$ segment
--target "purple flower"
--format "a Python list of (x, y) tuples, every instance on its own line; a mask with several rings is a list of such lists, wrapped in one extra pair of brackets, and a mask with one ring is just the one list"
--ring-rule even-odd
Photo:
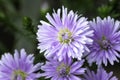
[(20, 55), (16, 49), (13, 57), (10, 53), (4, 53), (6, 54), (2, 55), (2, 57), (0, 61), (0, 80), (35, 80), (41, 76), (40, 73), (34, 73), (41, 68), (40, 66), (42, 65), (39, 63), (35, 65), (33, 65), (34, 58), (32, 54), (27, 55), (27, 54), (24, 49), (21, 49), (20, 53)]
[(81, 68), (83, 64), (84, 61), (83, 60), (79, 61), (77, 61), (73, 63), (71, 58), (65, 58), (61, 61), (59, 61), (55, 59), (49, 59), (49, 61), (47, 61), (45, 65), (40, 68), (44, 71), (46, 72), (42, 73), (41, 72), (42, 76), (45, 76), (45, 78), (51, 78), (51, 80), (81, 80), (81, 78), (79, 76), (83, 74), (84, 74), (84, 73), (86, 69), (87, 68)]
[(37, 34), (37, 38), (39, 42), (38, 46), (38, 50), (39, 48), (41, 53), (42, 52), (45, 51), (45, 55), (46, 57), (57, 56), (59, 60), (60, 62), (67, 53), (68, 58), (69, 57), (76, 58), (80, 61), (83, 54), (83, 52), (88, 51), (90, 50), (86, 47), (86, 44), (90, 44), (92, 43), (92, 39), (88, 38), (93, 35), (93, 31), (88, 29), (90, 28), (89, 27), (87, 19), (85, 17), (81, 17), (76, 14), (78, 13), (74, 13), (72, 10), (69, 12), (67, 12), (67, 8), (62, 7), (62, 12), (61, 14), (61, 9), (58, 9), (56, 14), (55, 10), (51, 17), (49, 13), (47, 13), (46, 18), (48, 19), (49, 23), (48, 23), (44, 21), (40, 21), (42, 25), (38, 25), (38, 29), (39, 27)]
[(82, 80), (118, 80), (114, 75), (113, 77), (113, 72), (107, 73), (103, 68), (99, 68), (97, 71), (97, 73), (96, 73), (93, 71), (87, 70), (87, 72), (88, 73), (84, 74), (84, 79)]
[(112, 66), (114, 64), (114, 60), (115, 61), (119, 62), (118, 61), (117, 57), (120, 57), (120, 54), (117, 52), (120, 52), (120, 32), (119, 30), (120, 26), (120, 22), (118, 21), (113, 21), (115, 20), (109, 17), (103, 19), (103, 20), (99, 17), (97, 17), (96, 21), (95, 19), (92, 21), (90, 21), (90, 26), (93, 31), (94, 29), (94, 36), (92, 37), (93, 41), (93, 44), (91, 45), (89, 45), (91, 51), (87, 58), (89, 63), (92, 64), (90, 63), (96, 62), (97, 65), (101, 65), (102, 63), (106, 65), (104, 66), (107, 66), (108, 60)]

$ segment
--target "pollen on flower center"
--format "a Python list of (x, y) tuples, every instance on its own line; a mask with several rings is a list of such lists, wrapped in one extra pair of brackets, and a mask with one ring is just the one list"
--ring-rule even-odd
[(19, 76), (23, 79), (21, 80), (26, 80), (26, 78), (27, 74), (24, 72), (20, 70), (15, 70), (12, 75), (11, 80), (17, 80), (18, 76)]
[(58, 39), (60, 42), (61, 43), (67, 43), (67, 44), (71, 42), (73, 40), (72, 37), (72, 33), (66, 28), (62, 29), (58, 32)]
[(100, 42), (100, 47), (103, 49), (107, 50), (107, 49), (111, 48), (111, 45), (109, 40), (107, 40), (105, 36), (102, 36), (102, 40)]
[(66, 65), (63, 63), (61, 64), (57, 67), (57, 70), (60, 76), (65, 77), (69, 74), (70, 70), (70, 67)]

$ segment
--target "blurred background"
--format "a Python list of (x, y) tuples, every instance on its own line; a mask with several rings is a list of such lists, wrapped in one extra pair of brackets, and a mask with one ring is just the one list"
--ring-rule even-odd
[[(14, 53), (14, 49), (16, 49), (20, 50), (21, 48), (25, 48), (28, 54), (29, 53), (34, 53), (35, 57), (36, 57), (35, 62), (35, 63), (45, 61), (43, 54), (39, 54), (39, 50), (37, 50), (37, 45), (38, 43), (36, 38), (37, 26), (38, 25), (40, 20), (43, 20), (47, 21), (45, 17), (46, 13), (52, 13), (53, 8), (55, 10), (56, 10), (62, 6), (64, 6), (68, 8), (68, 10), (73, 10), (79, 14), (81, 14), (86, 17), (88, 17), (89, 20), (91, 20), (96, 17), (99, 16), (103, 18), (103, 17), (110, 16), (117, 20), (120, 20), (120, 0), (34, 0), (0, 0), (0, 56), (6, 52), (9, 52)], [(114, 67), (110, 65), (104, 68), (109, 72), (110, 71), (114, 71), (114, 75), (118, 77), (119, 79), (120, 80), (120, 63), (115, 63)], [(44, 80), (42, 78), (38, 80)]]

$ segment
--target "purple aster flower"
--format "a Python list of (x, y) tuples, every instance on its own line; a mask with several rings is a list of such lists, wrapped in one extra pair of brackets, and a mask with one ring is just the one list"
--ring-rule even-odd
[(107, 66), (108, 60), (110, 64), (113, 65), (115, 60), (116, 61), (118, 62), (118, 59), (116, 58), (120, 57), (120, 54), (117, 52), (120, 52), (120, 31), (118, 30), (120, 27), (120, 22), (118, 21), (114, 21), (114, 19), (109, 17), (103, 19), (103, 20), (99, 17), (97, 17), (96, 21), (95, 19), (92, 21), (90, 21), (90, 26), (93, 31), (94, 29), (94, 36), (92, 37), (93, 41), (93, 44), (91, 45), (89, 45), (91, 51), (87, 58), (89, 63), (91, 64), (92, 62), (96, 62), (97, 65), (101, 65), (102, 63), (106, 65), (104, 66)]
[(13, 57), (10, 53), (4, 53), (6, 54), (2, 55), (2, 57), (0, 61), (0, 80), (35, 80), (41, 76), (40, 73), (34, 73), (41, 68), (41, 63), (39, 63), (35, 65), (33, 65), (34, 58), (32, 54), (28, 55), (27, 54), (23, 48), (22, 50), (21, 48), (20, 55), (16, 49)]
[(46, 72), (40, 74), (43, 76), (45, 76), (45, 78), (51, 78), (51, 80), (81, 80), (81, 78), (79, 76), (83, 74), (84, 74), (84, 73), (86, 69), (87, 68), (81, 68), (83, 64), (84, 61), (83, 60), (79, 61), (77, 61), (73, 63), (71, 58), (65, 58), (61, 61), (54, 59), (49, 59), (49, 61), (47, 61), (45, 65), (40, 68), (44, 71)]
[(93, 35), (93, 31), (88, 29), (90, 28), (89, 27), (87, 19), (85, 17), (81, 17), (76, 14), (78, 13), (74, 13), (72, 10), (69, 12), (67, 12), (67, 8), (62, 7), (62, 12), (61, 14), (61, 9), (58, 9), (56, 14), (55, 10), (51, 17), (49, 13), (47, 13), (46, 18), (48, 19), (49, 23), (48, 23), (44, 21), (40, 21), (42, 25), (38, 25), (39, 30), (38, 28), (37, 36), (38, 42), (39, 40), (38, 49), (42, 52), (46, 50), (45, 55), (46, 57), (57, 56), (59, 60), (59, 61), (63, 59), (63, 57), (67, 54), (68, 57), (76, 58), (80, 60), (83, 54), (82, 53), (89, 50), (86, 46), (86, 44), (90, 44), (92, 43), (92, 39), (88, 38)]
[(87, 70), (87, 72), (88, 73), (84, 74), (84, 79), (82, 80), (118, 80), (114, 75), (113, 77), (113, 72), (108, 73), (102, 68), (98, 68), (97, 73), (96, 73), (93, 71)]

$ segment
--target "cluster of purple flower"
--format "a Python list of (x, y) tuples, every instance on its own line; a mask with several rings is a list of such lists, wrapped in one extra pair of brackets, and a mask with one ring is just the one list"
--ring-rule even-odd
[[(41, 21), (41, 25), (38, 25), (37, 40), (39, 41), (38, 48), (39, 50), (40, 48), (40, 53), (44, 51), (44, 55), (47, 60), (45, 64), (39, 63), (35, 65), (33, 65), (34, 58), (31, 54), (27, 56), (27, 55), (24, 49), (21, 50), (20, 55), (16, 49), (15, 52), (14, 56), (13, 56), (9, 53), (4, 54), (1, 59), (0, 62), (0, 80), (35, 80), (40, 77), (50, 78), (52, 80), (118, 80), (114, 75), (113, 77), (113, 72), (108, 73), (103, 69), (102, 65), (108, 66), (108, 62), (112, 65), (114, 65), (114, 61), (115, 61), (119, 62), (118, 58), (120, 58), (120, 53), (119, 55), (120, 49), (120, 22), (118, 21), (114, 21), (114, 19), (110, 17), (104, 18), (103, 20), (99, 17), (98, 17), (92, 21), (87, 21), (87, 18), (81, 16), (76, 13), (75, 14), (72, 10), (68, 12), (67, 8), (62, 7), (62, 9), (59, 9), (50, 16), (49, 12), (48, 14), (47, 12), (46, 18), (47, 18), (49, 22)], [(97, 73), (91, 71), (87, 68), (83, 67), (83, 66), (85, 62), (85, 58), (91, 67), (92, 63), (96, 63), (98, 67)], [(36, 73), (36, 71), (40, 70), (40, 69), (44, 72), (42, 73)]]
[(39, 70), (42, 64), (43, 63), (39, 63), (35, 65), (33, 65), (34, 57), (32, 54), (28, 55), (27, 54), (24, 49), (21, 49), (20, 54), (16, 49), (13, 57), (10, 53), (4, 53), (6, 54), (2, 55), (2, 57), (0, 61), (0, 80), (36, 80), (36, 78), (38, 78), (42, 75), (39, 73), (34, 73), (38, 70)]

